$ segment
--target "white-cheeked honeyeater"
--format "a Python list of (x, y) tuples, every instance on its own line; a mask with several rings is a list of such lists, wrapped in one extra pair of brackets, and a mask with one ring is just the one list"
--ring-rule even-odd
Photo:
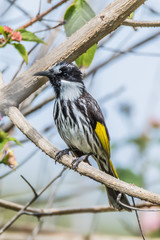
[[(57, 159), (70, 151), (77, 158), (73, 162), (73, 166), (77, 167), (80, 161), (88, 161), (88, 157), (91, 156), (95, 159), (98, 165), (99, 169), (118, 179), (118, 176), (111, 161), (110, 154), (110, 139), (109, 135), (104, 119), (102, 112), (96, 100), (88, 93), (86, 89), (83, 81), (82, 74), (78, 67), (71, 63), (63, 61), (56, 64), (47, 71), (37, 72), (34, 76), (47, 76), (49, 79), (55, 91), (56, 96), (54, 106), (53, 114), (55, 123), (57, 127), (58, 131), (60, 135), (69, 148), (58, 153), (56, 157)], [(117, 197), (120, 192), (116, 191), (111, 188), (106, 187), (108, 195), (109, 202), (115, 209), (121, 210), (125, 207), (118, 203)], [(125, 194), (122, 193), (121, 202), (129, 206), (129, 202)]]

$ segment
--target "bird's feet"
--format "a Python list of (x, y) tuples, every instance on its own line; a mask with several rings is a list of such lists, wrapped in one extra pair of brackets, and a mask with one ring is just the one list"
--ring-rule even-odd
[(77, 158), (72, 161), (72, 166), (74, 169), (78, 169), (77, 168), (80, 162), (85, 161), (89, 162), (88, 161), (88, 159), (91, 154), (87, 154), (82, 156), (78, 158)]
[(55, 162), (56, 162), (64, 155), (69, 154), (70, 150), (69, 148), (62, 150), (57, 153), (55, 157)]

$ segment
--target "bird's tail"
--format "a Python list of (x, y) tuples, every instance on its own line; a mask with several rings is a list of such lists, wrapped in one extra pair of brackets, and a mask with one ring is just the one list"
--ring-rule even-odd
[[(123, 206), (119, 203), (118, 204), (117, 198), (120, 192), (108, 187), (106, 187), (109, 203), (111, 205), (115, 208), (119, 210), (120, 212), (123, 208), (124, 209), (128, 211), (132, 211), (128, 208)], [(100, 169), (101, 170), (107, 173), (116, 178), (118, 178), (118, 175), (110, 159), (109, 162), (109, 168), (106, 164), (105, 162), (105, 165), (103, 160), (99, 160), (98, 163), (99, 163), (98, 165)], [(120, 201), (126, 205), (130, 206), (130, 205), (129, 201), (127, 197), (123, 192), (120, 200)]]

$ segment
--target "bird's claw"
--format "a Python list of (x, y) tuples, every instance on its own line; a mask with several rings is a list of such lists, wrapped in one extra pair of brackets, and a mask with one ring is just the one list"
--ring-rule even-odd
[(77, 169), (80, 162), (87, 160), (88, 160), (89, 155), (84, 155), (80, 157), (75, 159), (72, 161), (72, 165), (73, 169)]
[(69, 154), (70, 149), (65, 149), (60, 151), (56, 154), (55, 158), (55, 162), (56, 162), (64, 155)]

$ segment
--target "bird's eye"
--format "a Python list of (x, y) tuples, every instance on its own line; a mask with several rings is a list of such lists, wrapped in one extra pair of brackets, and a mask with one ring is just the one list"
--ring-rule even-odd
[(65, 76), (67, 76), (67, 73), (65, 72), (62, 74)]

